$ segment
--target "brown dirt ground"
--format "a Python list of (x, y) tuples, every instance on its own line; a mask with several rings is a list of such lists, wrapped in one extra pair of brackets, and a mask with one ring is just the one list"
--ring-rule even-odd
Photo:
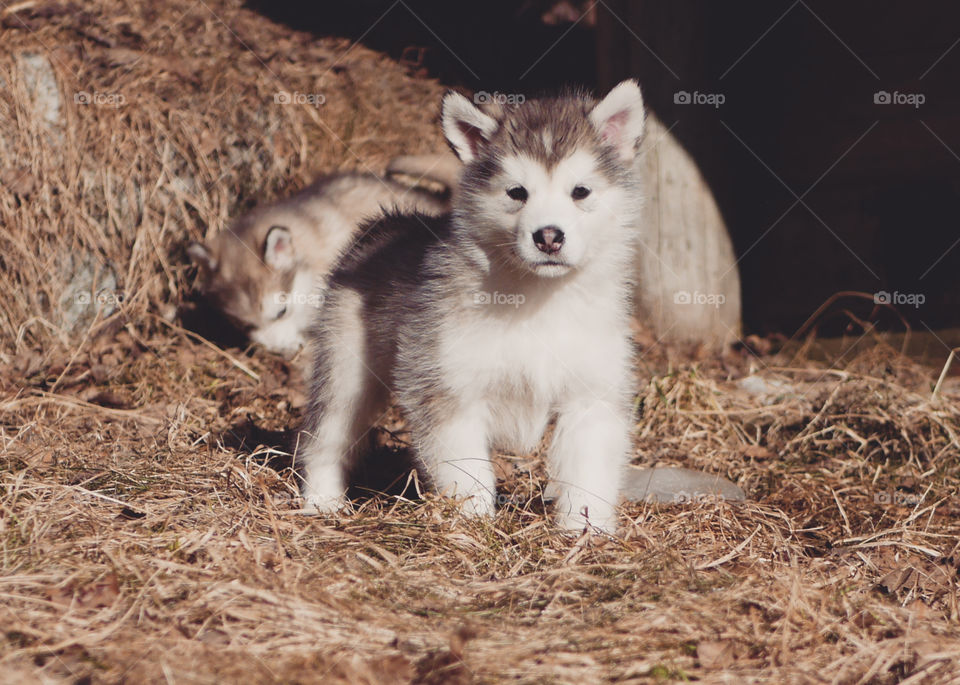
[[(445, 501), (392, 496), (367, 500), (354, 515), (316, 519), (297, 514), (296, 481), (281, 450), (303, 402), (297, 366), (257, 350), (220, 350), (179, 329), (174, 309), (192, 286), (182, 246), (259, 198), (276, 196), (326, 168), (381, 166), (392, 154), (440, 149), (434, 105), (443, 88), (362, 47), (289, 33), (228, 0), (201, 3), (173, 0), (157, 10), (133, 2), (24, 3), (0, 9), (0, 80), (0, 136), (9, 149), (1, 163), (0, 203), (2, 304), (0, 314), (0, 680), (6, 682), (654, 682), (960, 682), (958, 571), (960, 564), (960, 389), (951, 375), (938, 384), (940, 369), (915, 364), (877, 338), (825, 363), (809, 347), (789, 346), (774, 354), (732, 353), (721, 359), (654, 347), (639, 336), (636, 464), (681, 465), (726, 475), (750, 493), (748, 503), (625, 504), (622, 536), (573, 539), (553, 531), (544, 515), (538, 455), (500, 455), (506, 504), (493, 521), (466, 521)], [(67, 330), (57, 309), (72, 276), (66, 256), (80, 253), (112, 266), (122, 297), (116, 312)], [(49, 55), (65, 98), (63, 121), (49, 129), (37, 123), (16, 57), (27, 50)], [(320, 108), (274, 105), (277, 91), (325, 94)], [(73, 92), (124, 94), (120, 107), (77, 105)], [(403, 447), (402, 424), (384, 430), (384, 455)]]

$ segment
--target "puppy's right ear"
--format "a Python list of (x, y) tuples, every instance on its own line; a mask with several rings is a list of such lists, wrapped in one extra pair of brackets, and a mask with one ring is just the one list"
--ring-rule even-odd
[(441, 109), (442, 128), (447, 141), (462, 162), (468, 163), (475, 159), (481, 145), (488, 142), (498, 126), (497, 120), (482, 111), (462, 94), (451, 91), (443, 97)]
[(202, 244), (198, 242), (192, 242), (187, 248), (187, 253), (191, 260), (205, 273), (211, 273), (216, 270), (217, 265), (217, 261), (206, 247)]

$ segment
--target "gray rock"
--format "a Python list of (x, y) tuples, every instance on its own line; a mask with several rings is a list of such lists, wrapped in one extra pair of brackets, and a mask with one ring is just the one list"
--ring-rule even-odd
[(758, 399), (764, 405), (774, 404), (784, 399), (799, 397), (796, 388), (790, 383), (777, 379), (770, 379), (755, 375), (751, 375), (743, 378), (737, 382), (737, 387)]
[(64, 140), (64, 121), (63, 100), (52, 65), (47, 57), (41, 54), (24, 52), (16, 57), (16, 64), (25, 89), (26, 88), (33, 117), (57, 144), (62, 144)]
[(623, 491), (625, 499), (663, 503), (684, 503), (699, 499), (711, 498), (734, 501), (742, 501), (746, 499), (744, 491), (731, 481), (716, 475), (679, 467), (637, 468), (629, 468)]
[(72, 333), (80, 332), (92, 323), (99, 312), (101, 321), (115, 312), (122, 301), (124, 295), (117, 289), (117, 275), (111, 266), (101, 264), (93, 255), (79, 256), (69, 255), (63, 260), (65, 279), (67, 283), (59, 302), (59, 317), (61, 327)]

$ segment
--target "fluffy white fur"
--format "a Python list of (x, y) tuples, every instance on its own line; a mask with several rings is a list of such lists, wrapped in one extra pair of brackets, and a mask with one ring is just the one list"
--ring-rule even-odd
[[(443, 129), (452, 147), (466, 163), (452, 218), (424, 223), (424, 217), (389, 216), (371, 227), (371, 238), (350, 248), (332, 274), (326, 301), (313, 332), (317, 351), (300, 458), (305, 468), (304, 496), (309, 507), (328, 512), (343, 505), (348, 463), (393, 393), (409, 422), (416, 452), (439, 492), (462, 499), (464, 513), (486, 515), (495, 512), (495, 478), (489, 451), (496, 446), (525, 451), (535, 447), (552, 417), (557, 423), (547, 460), (558, 525), (578, 531), (588, 524), (605, 531), (615, 530), (617, 502), (631, 441), (633, 384), (628, 295), (639, 194), (629, 163), (643, 130), (643, 104), (637, 84), (625, 81), (598, 104), (581, 98), (532, 102), (546, 113), (546, 127), (526, 137), (501, 135), (506, 126), (523, 132), (525, 111), (518, 109), (488, 115), (460, 95), (447, 95), (443, 105)], [(563, 232), (562, 248), (551, 254), (536, 246), (535, 234), (546, 226)], [(568, 150), (557, 147), (574, 136), (580, 143)]]

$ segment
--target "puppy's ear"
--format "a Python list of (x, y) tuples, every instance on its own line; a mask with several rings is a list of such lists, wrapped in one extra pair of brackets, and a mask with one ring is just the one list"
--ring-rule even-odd
[(622, 160), (627, 161), (632, 159), (644, 133), (645, 127), (645, 112), (642, 95), (638, 83), (631, 79), (622, 82), (612, 89), (609, 94), (592, 109), (589, 115), (590, 120), (604, 141), (614, 148)]
[(198, 242), (191, 242), (187, 248), (187, 254), (193, 263), (197, 265), (203, 272), (208, 274), (214, 272), (217, 267), (217, 261), (210, 252), (206, 246)]
[(270, 228), (265, 239), (263, 251), (264, 262), (273, 269), (283, 271), (293, 267), (295, 260), (293, 251), (292, 236), (288, 228), (276, 225)]
[(489, 140), (498, 127), (497, 120), (486, 114), (461, 94), (451, 91), (443, 97), (441, 110), (442, 128), (448, 142), (461, 161), (468, 164), (476, 157), (480, 147)]

